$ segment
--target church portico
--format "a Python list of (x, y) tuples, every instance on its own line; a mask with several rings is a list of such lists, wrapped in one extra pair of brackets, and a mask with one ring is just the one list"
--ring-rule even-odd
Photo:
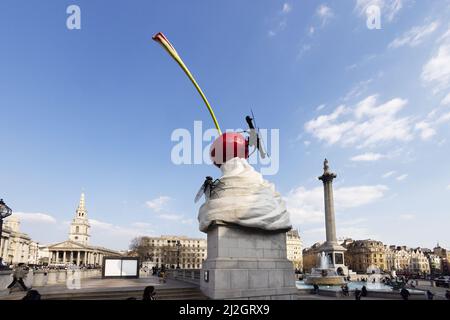
[(49, 251), (51, 252), (50, 263), (52, 265), (59, 265), (63, 264), (66, 265), (71, 264), (79, 266), (84, 265), (101, 265), (103, 260), (104, 256), (118, 255), (119, 254), (115, 251), (104, 248), (98, 247), (93, 247), (87, 246), (83, 248), (78, 244), (73, 242), (71, 240), (49, 246)]

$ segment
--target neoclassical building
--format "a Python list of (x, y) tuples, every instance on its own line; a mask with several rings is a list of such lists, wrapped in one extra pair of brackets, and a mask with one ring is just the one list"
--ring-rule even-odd
[(207, 243), (206, 239), (198, 238), (191, 238), (183, 236), (176, 236), (164, 235), (159, 237), (141, 237), (135, 240), (136, 242), (134, 247), (135, 254), (139, 255), (144, 262), (143, 265), (151, 267), (164, 265), (169, 268), (174, 268), (178, 266), (183, 269), (201, 269), (203, 261), (206, 259), (207, 253)]
[(298, 230), (291, 230), (287, 232), (286, 237), (287, 259), (293, 262), (294, 268), (302, 271), (303, 267), (302, 243)]
[(347, 263), (350, 268), (358, 273), (366, 273), (369, 268), (377, 268), (383, 271), (387, 269), (386, 266), (386, 255), (385, 248), (384, 244), (380, 241), (373, 240), (369, 239), (365, 240), (359, 240), (353, 241), (348, 239), (344, 242), (347, 249)]
[(120, 256), (120, 253), (116, 251), (101, 247), (89, 245), (90, 233), (89, 235), (90, 226), (85, 205), (85, 196), (82, 192), (75, 216), (71, 223), (69, 233), (69, 240), (54, 244), (48, 246), (49, 265), (53, 266), (73, 264), (80, 266), (85, 265), (97, 266), (102, 265), (103, 257), (108, 256)]
[(33, 257), (33, 248), (34, 248), (33, 243), (31, 239), (27, 234), (20, 232), (20, 219), (16, 216), (13, 215), (5, 219), (2, 232), (0, 239), (0, 252), (4, 262), (9, 264), (28, 263), (32, 263), (35, 261), (29, 261), (30, 257), (30, 246), (33, 246), (31, 254)]

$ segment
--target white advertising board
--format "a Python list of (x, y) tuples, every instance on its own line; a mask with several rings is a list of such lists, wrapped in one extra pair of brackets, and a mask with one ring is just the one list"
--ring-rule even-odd
[(138, 259), (132, 259), (128, 258), (124, 259), (120, 258), (105, 258), (104, 263), (103, 277), (139, 277), (138, 264)]

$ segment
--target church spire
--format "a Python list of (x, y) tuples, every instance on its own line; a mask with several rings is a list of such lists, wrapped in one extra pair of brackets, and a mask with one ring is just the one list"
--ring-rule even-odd
[(77, 242), (84, 245), (88, 245), (89, 237), (90, 237), (89, 232), (90, 226), (89, 221), (87, 217), (87, 212), (85, 204), (85, 195), (83, 191), (81, 194), (79, 203), (77, 208), (75, 217), (72, 221), (70, 228), (69, 235), (69, 240)]
[(85, 207), (85, 196), (84, 192), (82, 192), (80, 198), (79, 204), (78, 207), (76, 211), (77, 215), (77, 217), (86, 217), (87, 211)]

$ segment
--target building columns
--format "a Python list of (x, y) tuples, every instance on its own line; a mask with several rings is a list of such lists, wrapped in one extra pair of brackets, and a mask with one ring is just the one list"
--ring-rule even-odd
[(63, 264), (66, 264), (66, 252), (64, 249), (63, 254)]
[(77, 260), (76, 265), (79, 266), (80, 264), (80, 251), (77, 251)]

